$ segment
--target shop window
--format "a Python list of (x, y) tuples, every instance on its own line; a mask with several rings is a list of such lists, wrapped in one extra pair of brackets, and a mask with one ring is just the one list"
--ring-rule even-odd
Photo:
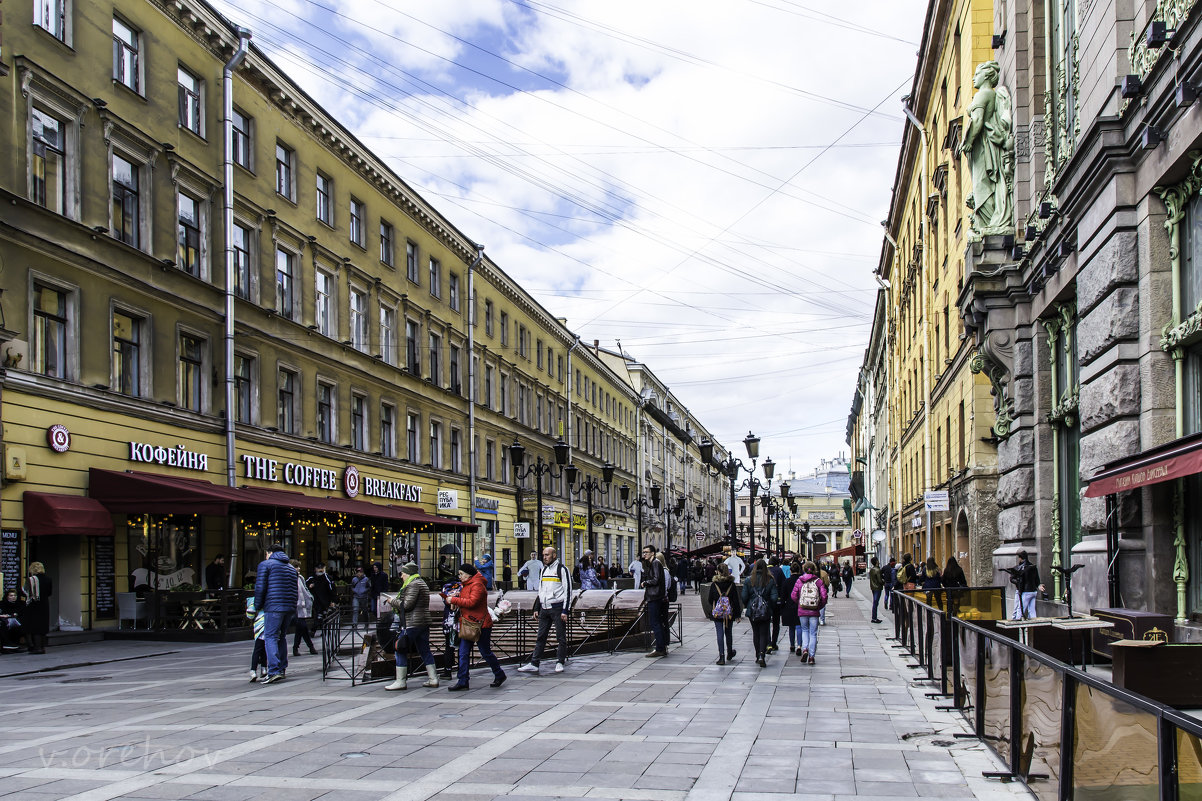
[(318, 440), (331, 445), (334, 441), (336, 428), (335, 417), (335, 390), (332, 385), (319, 382), (317, 388), (316, 426)]
[(160, 589), (170, 589), (184, 583), (197, 582), (201, 558), (198, 519), (191, 515), (145, 515), (128, 517), (127, 529), (129, 562), (129, 589), (133, 591), (150, 589), (156, 585)]
[(145, 320), (132, 314), (121, 311), (114, 311), (112, 315), (112, 337), (113, 359), (112, 363), (113, 381), (112, 388), (119, 393), (140, 398), (144, 393), (143, 382), (144, 373), (142, 361)]
[(185, 333), (180, 335), (179, 344), (179, 402), (182, 408), (198, 412), (202, 411), (203, 403), (204, 350), (205, 346), (204, 340), (194, 335)]

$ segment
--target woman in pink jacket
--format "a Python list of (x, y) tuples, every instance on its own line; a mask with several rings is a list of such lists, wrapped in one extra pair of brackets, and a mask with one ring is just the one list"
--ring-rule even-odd
[(819, 576), (817, 566), (808, 560), (802, 568), (802, 574), (793, 588), (791, 599), (798, 604), (798, 615), (800, 620), (801, 646), (801, 663), (815, 664), (818, 636), (818, 624), (820, 611), (825, 607), (828, 597), (828, 592), (825, 584)]

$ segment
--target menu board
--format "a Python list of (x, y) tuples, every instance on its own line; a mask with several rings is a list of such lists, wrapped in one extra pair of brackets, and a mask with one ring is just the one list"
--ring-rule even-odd
[(7, 529), (0, 531), (0, 575), (2, 573), (3, 589), (19, 589), (21, 583), (20, 550), (22, 533), (20, 529)]
[(101, 536), (95, 538), (96, 598), (96, 618), (101, 619), (111, 619), (116, 616), (115, 591), (115, 549), (113, 536)]

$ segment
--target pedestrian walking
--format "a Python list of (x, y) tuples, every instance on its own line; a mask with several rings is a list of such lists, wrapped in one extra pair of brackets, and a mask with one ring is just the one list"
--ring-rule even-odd
[(845, 562), (843, 565), (841, 575), (843, 585), (846, 593), (845, 597), (849, 598), (855, 575), (854, 569), (850, 562)]
[(870, 561), (869, 578), (870, 591), (872, 595), (872, 603), (871, 622), (875, 624), (883, 623), (878, 616), (878, 607), (885, 584), (881, 569), (877, 557), (873, 556)]
[(395, 681), (384, 688), (390, 691), (405, 690), (407, 686), (408, 654), (411, 649), (416, 651), (421, 659), (427, 675), (427, 681), (421, 686), (432, 688), (439, 686), (435, 661), (430, 645), (429, 628), (431, 622), (429, 610), (429, 588), (419, 574), (419, 566), (410, 561), (401, 568), (402, 587), (390, 604), (398, 621), (400, 634), (396, 648), (397, 677)]
[(265, 614), (260, 610), (256, 610), (253, 596), (246, 599), (246, 617), (252, 620), (252, 629), (254, 638), (249, 677), (251, 684), (267, 678), (267, 659), (264, 635), (265, 629)]
[(780, 594), (781, 626), (787, 629), (789, 640), (789, 650), (800, 656), (801, 650), (799, 634), (800, 619), (797, 613), (797, 605), (786, 600), (791, 598), (793, 589), (800, 579), (802, 572), (802, 563), (796, 558), (789, 564), (789, 575), (786, 579)]
[(891, 608), (891, 596), (894, 585), (897, 563), (896, 558), (891, 557), (886, 565), (882, 570), (882, 579), (884, 584), (883, 595), (886, 610)]
[(507, 677), (490, 646), (492, 619), (487, 607), (487, 591), (484, 579), (472, 564), (464, 563), (459, 566), (458, 577), (463, 587), (455, 597), (442, 592), (443, 600), (459, 611), (458, 683), (447, 689), (452, 692), (469, 690), (469, 673), (472, 650), (474, 645), (493, 672), (494, 679), (490, 687), (501, 687)]
[(367, 610), (370, 605), (371, 587), (371, 580), (366, 574), (364, 568), (361, 566), (356, 569), (355, 576), (351, 579), (352, 601), (352, 620), (353, 626), (357, 631), (360, 621), (367, 621)]
[(267, 659), (267, 675), (262, 682), (269, 684), (281, 681), (285, 678), (288, 661), (288, 652), (286, 638), (288, 628), (296, 614), (298, 582), (296, 569), (292, 565), (282, 546), (272, 546), (271, 553), (258, 566), (255, 584), (255, 609), (264, 612), (264, 636)]
[(766, 656), (769, 643), (769, 632), (773, 607), (779, 600), (776, 582), (769, 571), (767, 563), (762, 558), (756, 561), (747, 579), (743, 584), (741, 599), (752, 627), (753, 641), (757, 664), (762, 668), (766, 667)]
[(949, 557), (942, 573), (942, 579), (948, 601), (948, 609), (952, 615), (958, 615), (961, 600), (964, 594), (960, 589), (968, 586), (967, 579), (962, 568), (954, 557)]
[(530, 558), (520, 569), (518, 575), (519, 579), (524, 580), (526, 591), (538, 591), (540, 587), (540, 578), (543, 565), (539, 559), (537, 553), (532, 551), (530, 554)]
[(742, 610), (740, 594), (727, 567), (723, 564), (718, 567), (713, 582), (709, 585), (708, 602), (710, 610), (709, 618), (714, 621), (718, 648), (718, 665), (725, 665), (728, 658), (732, 660), (736, 654), (733, 642), (733, 623), (741, 616)]
[[(833, 590), (831, 575), (821, 565), (817, 565), (817, 574), (824, 585), (829, 594)], [(826, 607), (825, 602), (819, 611), (818, 619), (819, 625), (826, 625)]]
[(487, 552), (473, 560), (473, 564), (484, 579), (486, 584), (486, 589), (490, 590), (494, 589), (495, 563), (491, 555)]
[(602, 584), (593, 561), (592, 550), (586, 550), (578, 564), (580, 579), (579, 585), (581, 590), (589, 590), (602, 589)]
[(333, 580), (327, 572), (324, 564), (319, 563), (315, 567), (314, 574), (307, 580), (307, 586), (313, 597), (314, 628), (319, 629), (323, 618), (337, 605), (335, 586)]
[(1044, 586), (1041, 582), (1037, 568), (1029, 559), (1026, 549), (1017, 551), (1017, 565), (1009, 570), (1016, 589), (1013, 613), (1013, 619), (1027, 619), (1036, 617), (1035, 601), (1037, 592), (1044, 592)]
[(29, 654), (44, 654), (50, 625), (50, 615), (49, 600), (53, 593), (53, 582), (46, 574), (44, 564), (38, 560), (29, 564), (27, 577), (22, 588), (25, 604), (23, 623), (25, 628)]
[(814, 665), (818, 643), (818, 624), (820, 612), (827, 605), (828, 593), (826, 585), (813, 562), (806, 562), (799, 578), (793, 589), (790, 597), (797, 605), (797, 613), (800, 621), (801, 647), (800, 657), (803, 664)]
[[(769, 653), (776, 652), (778, 648), (780, 630), (782, 622), (782, 604), (778, 603), (773, 606), (771, 622), (770, 641), (767, 648)], [(774, 556), (768, 562), (768, 569), (777, 587), (778, 598), (785, 598), (784, 591), (784, 586), (786, 579), (786, 575), (780, 564), (780, 560)]]
[(555, 672), (560, 673), (565, 670), (567, 650), (566, 625), (572, 591), (571, 574), (558, 558), (556, 549), (549, 546), (544, 549), (539, 574), (539, 593), (533, 617), (538, 621), (538, 631), (535, 647), (528, 663), (519, 667), (518, 671), (537, 674), (551, 626), (555, 626), (557, 645)]
[(302, 640), (307, 644), (310, 655), (317, 653), (312, 640), (309, 622), (313, 614), (313, 597), (307, 587), (307, 583), (299, 574), (300, 562), (294, 559), (289, 562), (297, 571), (297, 585), (298, 599), (296, 609), (295, 631), (292, 649), (293, 656), (299, 656), (299, 646)]
[(656, 550), (654, 545), (645, 545), (641, 553), (647, 566), (646, 575), (640, 584), (645, 591), (645, 613), (653, 630), (654, 649), (645, 656), (649, 658), (667, 657), (667, 631), (664, 623), (667, 607), (667, 582), (671, 580), (666, 571), (662, 562), (656, 558)]
[(633, 587), (636, 589), (643, 587), (643, 581), (644, 563), (642, 558), (636, 558), (628, 565), (627, 572), (633, 577)]

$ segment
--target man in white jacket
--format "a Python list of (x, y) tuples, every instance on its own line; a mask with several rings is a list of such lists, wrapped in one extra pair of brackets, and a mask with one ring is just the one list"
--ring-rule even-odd
[(531, 552), (529, 560), (523, 564), (518, 573), (519, 579), (524, 578), (525, 584), (525, 589), (529, 591), (538, 591), (540, 584), (540, 574), (543, 564), (539, 561), (535, 552)]
[(555, 673), (564, 672), (567, 650), (566, 625), (572, 590), (571, 573), (558, 559), (556, 549), (548, 546), (543, 551), (542, 567), (540, 573), (538, 608), (535, 614), (539, 626), (536, 644), (529, 662), (519, 667), (519, 671), (537, 674), (552, 622), (554, 623), (557, 637), (557, 658)]

